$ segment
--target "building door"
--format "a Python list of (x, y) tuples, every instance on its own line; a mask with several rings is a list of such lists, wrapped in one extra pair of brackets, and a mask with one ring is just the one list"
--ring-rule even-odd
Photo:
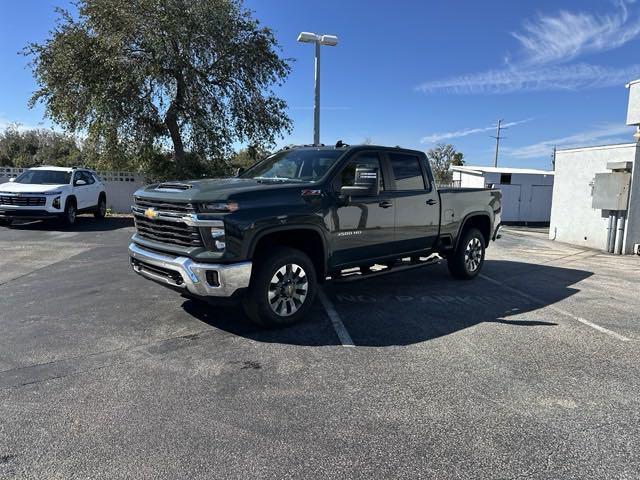
[(504, 222), (518, 222), (522, 221), (521, 216), (521, 185), (506, 185), (503, 184), (495, 186), (500, 189), (502, 193), (502, 216), (501, 220)]
[(550, 218), (552, 199), (553, 185), (531, 185), (531, 194), (529, 200), (529, 214), (526, 219), (527, 221), (536, 222), (549, 222)]

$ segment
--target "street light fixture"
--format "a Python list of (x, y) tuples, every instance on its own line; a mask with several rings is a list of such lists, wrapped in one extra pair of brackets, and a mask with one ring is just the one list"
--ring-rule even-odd
[(318, 35), (314, 33), (306, 32), (301, 32), (297, 39), (298, 42), (315, 44), (315, 70), (314, 93), (314, 145), (320, 145), (320, 49), (321, 45), (328, 46), (336, 46), (338, 43), (338, 37), (333, 35)]

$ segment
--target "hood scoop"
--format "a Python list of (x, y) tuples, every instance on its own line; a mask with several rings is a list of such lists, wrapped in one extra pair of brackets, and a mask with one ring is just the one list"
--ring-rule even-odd
[(158, 185), (154, 190), (167, 191), (182, 191), (191, 189), (194, 186), (190, 184), (170, 182), (166, 182)]

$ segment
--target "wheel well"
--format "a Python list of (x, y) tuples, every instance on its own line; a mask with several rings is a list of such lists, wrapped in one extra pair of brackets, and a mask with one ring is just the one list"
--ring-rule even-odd
[(99, 199), (104, 198), (106, 201), (106, 193), (104, 192), (100, 192), (99, 197)]
[(312, 262), (316, 271), (316, 275), (320, 283), (324, 280), (326, 273), (324, 244), (320, 233), (314, 230), (308, 229), (292, 229), (273, 232), (267, 234), (259, 239), (257, 244), (254, 249), (253, 256), (257, 258), (263, 255), (267, 255), (270, 248), (277, 246), (285, 246), (297, 249), (307, 254)]
[(77, 200), (75, 196), (74, 195), (70, 195), (66, 198), (65, 203), (65, 207), (68, 202), (74, 202), (76, 205), (77, 207)]
[(477, 228), (482, 234), (486, 245), (488, 246), (490, 241), (491, 233), (491, 223), (489, 217), (486, 215), (473, 215), (466, 220), (460, 233), (459, 238), (470, 228)]

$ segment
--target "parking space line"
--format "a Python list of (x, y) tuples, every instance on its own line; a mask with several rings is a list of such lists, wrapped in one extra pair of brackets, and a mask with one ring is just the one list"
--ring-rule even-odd
[(523, 297), (535, 303), (537, 303), (562, 315), (566, 316), (600, 332), (608, 335), (622, 341), (631, 341), (631, 339), (594, 323), (582, 317), (573, 314), (562, 309), (549, 304), (544, 301), (519, 290), (513, 287), (507, 285), (484, 274), (479, 274), (480, 277), (492, 283), (502, 287)]
[(353, 347), (355, 345), (350, 335), (336, 310), (332, 303), (322, 288), (319, 286), (318, 295), (320, 300), (331, 321), (333, 327), (342, 345), (346, 347)]

